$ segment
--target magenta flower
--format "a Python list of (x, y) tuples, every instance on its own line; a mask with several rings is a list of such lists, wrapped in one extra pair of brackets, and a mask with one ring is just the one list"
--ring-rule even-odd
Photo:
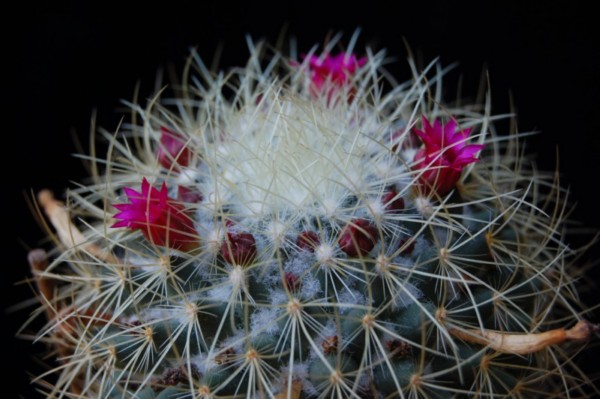
[(160, 127), (161, 132), (160, 143), (157, 149), (157, 157), (159, 162), (164, 168), (169, 169), (173, 167), (177, 168), (179, 166), (184, 167), (188, 166), (192, 157), (192, 152), (186, 145), (186, 140), (184, 136), (177, 132), (171, 130), (165, 127)]
[(155, 245), (183, 250), (190, 250), (195, 248), (199, 245), (198, 238), (192, 219), (188, 216), (182, 203), (168, 197), (168, 190), (164, 182), (160, 190), (151, 186), (144, 177), (141, 187), (141, 193), (125, 186), (124, 190), (130, 203), (118, 204), (113, 206), (120, 211), (114, 217), (121, 220), (112, 225), (112, 227), (128, 227), (134, 230), (141, 230), (146, 239)]
[(468, 139), (471, 129), (457, 130), (457, 122), (453, 119), (444, 125), (437, 119), (433, 125), (423, 116), (423, 130), (415, 129), (415, 133), (421, 138), (424, 144), (424, 148), (418, 151), (414, 158), (415, 164), (413, 168), (420, 173), (421, 190), (425, 193), (435, 193), (441, 197), (453, 189), (460, 178), (463, 168), (467, 165), (479, 160), (474, 155), (482, 149), (484, 145), (466, 144)]
[[(341, 53), (335, 56), (327, 54), (321, 57), (314, 55), (309, 56), (309, 67), (311, 74), (311, 94), (318, 96), (322, 91), (323, 87), (327, 84), (332, 86), (327, 94), (330, 100), (335, 88), (342, 88), (347, 82), (350, 77), (355, 73), (358, 68), (363, 66), (367, 62), (367, 58), (363, 57), (359, 59), (353, 54)], [(349, 95), (352, 99), (352, 90)]]

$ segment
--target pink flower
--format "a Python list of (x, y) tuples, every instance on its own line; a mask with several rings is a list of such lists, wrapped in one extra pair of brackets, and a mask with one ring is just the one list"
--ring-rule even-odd
[(144, 177), (141, 187), (141, 193), (125, 186), (124, 190), (130, 203), (113, 205), (119, 212), (114, 217), (120, 220), (111, 227), (128, 227), (134, 230), (141, 230), (146, 239), (155, 245), (184, 250), (191, 250), (198, 246), (198, 236), (191, 218), (187, 215), (184, 207), (180, 202), (168, 197), (168, 190), (164, 182), (160, 191), (150, 185)]
[(349, 76), (354, 74), (358, 68), (363, 66), (366, 62), (368, 58), (364, 57), (359, 59), (353, 54), (341, 53), (335, 56), (327, 54), (321, 57), (314, 55), (309, 56), (309, 66), (312, 72), (311, 77), (313, 83), (320, 89), (325, 82), (329, 81), (338, 86), (342, 86), (347, 80)]
[[(309, 67), (311, 74), (311, 94), (318, 96), (321, 94), (323, 89), (326, 84), (331, 86), (327, 92), (328, 100), (330, 100), (334, 90), (342, 88), (347, 82), (350, 77), (355, 73), (358, 68), (363, 66), (367, 61), (366, 57), (358, 59), (354, 54), (341, 53), (335, 56), (327, 54), (321, 57), (314, 55), (309, 56)], [(353, 88), (349, 94), (351, 100), (353, 93)]]
[(418, 151), (414, 158), (415, 164), (413, 168), (420, 173), (421, 190), (425, 193), (435, 193), (440, 196), (445, 195), (453, 189), (460, 178), (463, 168), (467, 165), (479, 160), (474, 155), (481, 150), (484, 145), (467, 145), (466, 142), (472, 129), (457, 130), (457, 125), (454, 119), (443, 125), (437, 119), (432, 126), (424, 116), (423, 118), (423, 130), (415, 129), (415, 133), (421, 138), (424, 144), (424, 148)]
[(171, 130), (165, 127), (160, 127), (161, 132), (160, 143), (157, 150), (157, 157), (159, 162), (164, 168), (169, 169), (173, 167), (177, 168), (179, 166), (184, 167), (188, 166), (192, 157), (192, 152), (186, 145), (186, 140), (184, 136), (177, 132)]

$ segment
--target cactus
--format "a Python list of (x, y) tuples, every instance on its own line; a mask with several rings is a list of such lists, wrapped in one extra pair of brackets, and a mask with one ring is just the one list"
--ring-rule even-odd
[(446, 70), (434, 62), (421, 70), (409, 59), (413, 77), (399, 85), (384, 71), (385, 53), (366, 49), (364, 56), (354, 56), (352, 43), (344, 53), (332, 54), (334, 39), (324, 50), (293, 59), (251, 42), (248, 65), (223, 73), (210, 72), (197, 54), (192, 53), (181, 84), (170, 98), (160, 93), (144, 106), (128, 102), (133, 118), (114, 133), (99, 130), (109, 144), (106, 158), (92, 158), (93, 181), (69, 191), (66, 207), (45, 190), (38, 199), (53, 226), (56, 248), (46, 256), (38, 251), (29, 256), (42, 303), (37, 312), (49, 320), (37, 338), (46, 340), (58, 355), (55, 367), (36, 379), (48, 397), (176, 399), (189, 398), (530, 398), (585, 397), (599, 392), (592, 379), (577, 368), (575, 355), (598, 328), (584, 319), (574, 282), (577, 271), (571, 266), (579, 252), (568, 247), (563, 238), (566, 195), (553, 175), (533, 169), (522, 151), (520, 133), (497, 134), (494, 122), (511, 116), (492, 116), (488, 97), (484, 104), (460, 105), (444, 102), (441, 93)]

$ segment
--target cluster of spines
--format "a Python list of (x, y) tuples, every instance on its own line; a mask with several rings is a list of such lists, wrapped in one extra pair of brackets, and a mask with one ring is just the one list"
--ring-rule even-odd
[[(55, 323), (71, 323), (69, 336), (78, 338), (54, 394), (84, 375), (83, 393), (107, 397), (173, 398), (229, 396), (258, 397), (289, 397), (299, 384), (299, 395), (310, 397), (498, 397), (541, 396), (554, 386), (554, 374), (566, 384), (561, 391), (578, 390), (577, 378), (564, 374), (561, 362), (573, 363), (564, 353), (553, 349), (520, 357), (461, 340), (453, 333), (489, 329), (518, 333), (535, 332), (576, 317), (570, 285), (564, 264), (568, 250), (555, 232), (562, 218), (558, 211), (548, 218), (540, 207), (545, 201), (526, 180), (542, 185), (540, 178), (520, 169), (520, 154), (512, 153), (514, 137), (502, 138), (492, 135), (485, 141), (489, 155), (473, 165), (481, 144), (466, 146), (469, 129), (480, 128), (479, 143), (483, 143), (490, 116), (467, 111), (460, 121), (471, 127), (458, 128), (459, 109), (440, 124), (437, 98), (421, 129), (412, 131), (431, 85), (441, 85), (441, 72), (427, 83), (418, 76), (412, 86), (397, 86), (386, 96), (379, 91), (376, 65), (380, 54), (358, 59), (348, 52), (335, 57), (308, 55), (304, 63), (292, 65), (288, 84), (301, 87), (296, 91), (272, 80), (272, 64), (262, 71), (254, 54), (230, 104), (218, 93), (226, 83), (221, 76), (211, 77), (200, 63), (198, 68), (210, 84), (194, 86), (200, 99), (185, 98), (175, 101), (177, 114), (157, 105), (155, 110), (140, 110), (146, 125), (129, 127), (151, 144), (153, 161), (143, 164), (148, 148), (137, 158), (127, 146), (113, 139), (113, 147), (125, 157), (112, 161), (110, 202), (120, 211), (115, 228), (130, 227), (145, 238), (118, 229), (105, 236), (104, 230), (91, 229), (112, 248), (117, 260), (109, 263), (73, 247), (55, 262), (56, 275), (67, 282), (62, 298), (73, 297), (69, 309)], [(245, 165), (223, 166), (231, 152), (257, 148), (243, 141), (219, 154), (227, 140), (250, 140), (258, 134), (250, 128), (239, 137), (220, 130), (250, 116), (255, 119), (236, 123), (275, 124), (278, 118), (289, 118), (288, 128), (317, 124), (330, 116), (344, 120), (341, 130), (367, 149), (357, 151), (361, 162), (381, 163), (381, 168), (365, 167), (367, 176), (356, 175), (332, 185), (338, 198), (330, 204), (323, 198), (301, 210), (263, 203), (258, 207), (235, 204), (237, 188), (233, 186), (223, 201), (214, 186), (216, 180), (238, 178)], [(434, 149), (417, 151), (428, 130), (437, 137), (454, 139)], [(74, 192), (81, 204), (93, 210), (91, 199), (99, 195), (102, 185)], [(128, 188), (142, 173), (164, 184), (159, 191), (144, 179), (140, 192)], [(327, 62), (340, 64), (336, 76), (323, 76)], [(335, 138), (334, 126), (309, 127)], [(73, 269), (65, 277), (59, 269), (63, 260)], [(127, 204), (112, 197), (123, 187)], [(243, 198), (256, 198), (250, 181)], [(343, 143), (338, 147), (352, 155), (354, 150)], [(302, 108), (302, 112), (286, 114), (290, 107)], [(197, 189), (212, 185), (212, 193)]]

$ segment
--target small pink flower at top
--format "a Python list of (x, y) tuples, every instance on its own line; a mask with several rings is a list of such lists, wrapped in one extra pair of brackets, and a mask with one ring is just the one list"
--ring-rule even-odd
[(200, 203), (203, 199), (203, 195), (198, 191), (185, 186), (178, 186), (177, 200), (183, 203)]
[(182, 134), (164, 127), (160, 128), (161, 133), (160, 142), (157, 151), (157, 157), (159, 162), (164, 168), (168, 169), (188, 166), (192, 157), (192, 151), (187, 146), (187, 140)]
[[(367, 58), (363, 57), (359, 59), (353, 54), (340, 53), (340, 54), (333, 56), (326, 54), (320, 57), (312, 54), (308, 59), (308, 63), (311, 74), (311, 94), (318, 96), (322, 91), (323, 87), (327, 84), (332, 86), (327, 94), (329, 100), (334, 92), (330, 91), (336, 88), (342, 88), (348, 81), (351, 76), (354, 75), (358, 68), (363, 66), (367, 62)], [(348, 93), (351, 97), (352, 92)]]
[(192, 219), (188, 216), (182, 203), (168, 197), (168, 190), (164, 182), (160, 190), (154, 188), (144, 177), (141, 187), (141, 193), (125, 186), (124, 190), (130, 203), (117, 204), (113, 206), (120, 211), (114, 217), (121, 220), (117, 222), (111, 227), (128, 227), (134, 230), (140, 230), (148, 241), (156, 245), (185, 251), (195, 249), (199, 244), (199, 238)]
[(438, 119), (432, 124), (423, 116), (423, 130), (415, 129), (415, 133), (423, 140), (424, 147), (416, 153), (414, 159), (415, 163), (413, 169), (419, 172), (420, 176), (421, 191), (426, 194), (433, 193), (443, 196), (452, 190), (460, 178), (464, 167), (479, 160), (474, 156), (483, 149), (483, 145), (467, 144), (467, 140), (472, 129), (457, 130), (457, 122), (453, 119), (443, 125)]

